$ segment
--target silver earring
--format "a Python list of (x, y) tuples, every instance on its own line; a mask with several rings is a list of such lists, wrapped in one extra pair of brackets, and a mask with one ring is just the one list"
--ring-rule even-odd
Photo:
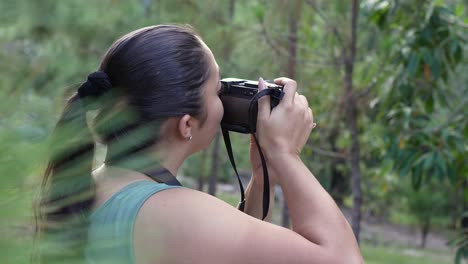
[(191, 135), (185, 139), (189, 140), (187, 141), (191, 141), (192, 139), (192, 135)]

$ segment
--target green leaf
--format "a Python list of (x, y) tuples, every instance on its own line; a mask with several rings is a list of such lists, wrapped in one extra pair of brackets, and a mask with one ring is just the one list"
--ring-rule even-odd
[(427, 26), (420, 32), (422, 39), (422, 43), (428, 44), (432, 42), (431, 41), (433, 37), (433, 33), (431, 28)]
[(448, 168), (446, 160), (444, 159), (442, 155), (439, 154), (438, 163), (441, 169), (443, 174), (445, 175), (443, 176), (448, 176)]
[[(436, 99), (437, 97), (437, 102), (438, 102), (440, 106), (447, 107), (449, 107), (449, 102), (447, 100), (447, 96), (446, 92), (442, 89), (435, 89)], [(444, 131), (446, 131), (445, 129)]]
[(458, 17), (462, 17), (464, 13), (465, 7), (463, 3), (461, 2), (459, 3), (458, 4), (455, 10), (455, 15)]
[(373, 5), (372, 9), (370, 13), (369, 20), (377, 25), (380, 29), (384, 28), (389, 9), (389, 5), (388, 1), (379, 1)]
[(443, 6), (445, 3), (445, 1), (443, 0), (435, 0), (434, 2), (435, 6)]
[(429, 153), (424, 162), (423, 165), (424, 170), (427, 171), (430, 169), (433, 163), (435, 154), (433, 153)]
[(464, 191), (464, 197), (465, 203), (468, 203), (468, 189), (467, 187)]
[(418, 166), (413, 170), (411, 180), (412, 185), (415, 190), (419, 190), (421, 185), (422, 179), (422, 171), (421, 166)]
[(432, 94), (430, 94), (427, 99), (426, 101), (425, 99), (425, 107), (427, 112), (432, 113), (434, 109), (434, 99)]
[(416, 74), (419, 67), (420, 62), (420, 58), (418, 53), (414, 52), (413, 51), (410, 55), (407, 70), (410, 76), (414, 76)]
[(256, 5), (253, 9), (255, 16), (259, 22), (263, 22), (265, 14), (265, 10), (263, 6), (260, 5)]
[(459, 248), (457, 251), (457, 254), (455, 256), (455, 264), (462, 264), (462, 262), (461, 262), (464, 257), (465, 253), (463, 252), (464, 250), (463, 248)]
[(434, 156), (435, 156), (434, 160), (435, 164), (435, 171), (436, 175), (435, 175), (438, 179), (442, 181), (445, 176), (446, 178), (447, 174), (447, 168), (446, 163), (442, 156), (439, 152), (436, 152)]
[(452, 38), (450, 42), (450, 51), (452, 55), (455, 55), (456, 50), (457, 51), (459, 44), (458, 39), (454, 38)]
[(432, 54), (429, 50), (428, 48), (424, 47), (421, 50), (422, 56), (425, 63), (430, 65), (430, 63), (431, 65), (433, 60), (433, 56)]
[(438, 79), (441, 75), (441, 70), (442, 72), (441, 66), (439, 60), (433, 57), (432, 61), (433, 62), (429, 64), (431, 71), (433, 79)]
[(409, 171), (412, 166), (413, 163), (417, 156), (416, 154), (418, 154), (415, 152), (411, 152), (408, 157), (404, 160), (403, 161), (402, 165), (400, 166), (399, 175), (403, 177), (407, 175)]
[(426, 159), (429, 154), (430, 153), (424, 153), (423, 155), (419, 156), (417, 160), (414, 162), (414, 166), (420, 166), (422, 162), (426, 160)]
[(450, 181), (451, 184), (454, 185), (456, 184), (456, 173), (454, 168), (450, 166), (447, 169), (447, 176)]
[(455, 51), (453, 57), (454, 55), (454, 59), (456, 63), (456, 64), (460, 63), (463, 58), (463, 50), (460, 45), (458, 45)]
[(463, 131), (463, 134), (464, 138), (468, 138), (468, 124), (465, 124)]

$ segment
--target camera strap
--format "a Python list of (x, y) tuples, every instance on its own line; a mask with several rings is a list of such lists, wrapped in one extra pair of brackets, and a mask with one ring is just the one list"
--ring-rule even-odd
[[(262, 220), (264, 220), (268, 213), (270, 200), (269, 177), (265, 159), (257, 138), (255, 133), (252, 133), (260, 155), (262, 165), (264, 181), (263, 190), (263, 213)], [(229, 132), (227, 129), (222, 128), (222, 131), (224, 139), (227, 152), (232, 166), (235, 172), (238, 179), (239, 184), (241, 193), (241, 201), (239, 204), (239, 210), (244, 211), (245, 205), (245, 193), (235, 162), (233, 154), (232, 147), (230, 139)]]
[(110, 155), (106, 156), (105, 163), (107, 165), (114, 166), (127, 169), (136, 171), (146, 175), (153, 180), (159, 183), (163, 183), (167, 185), (174, 186), (183, 186), (170, 171), (165, 168), (156, 160), (149, 154), (142, 151), (140, 152), (135, 152), (128, 155), (122, 156), (113, 156), (111, 159)]
[(143, 171), (145, 172), (142, 173), (149, 177), (155, 181), (159, 183), (163, 183), (170, 186), (184, 186), (176, 179), (177, 178), (170, 173), (166, 168), (162, 167), (156, 169)]
[[(259, 92), (252, 98), (249, 109), (249, 119), (250, 131), (254, 138), (261, 160), (263, 172), (263, 213), (262, 220), (264, 220), (268, 214), (270, 202), (270, 195), (269, 176), (268, 171), (263, 153), (256, 134), (256, 122), (251, 122), (251, 120), (256, 120), (256, 116), (254, 116), (257, 112), (254, 108), (258, 109), (258, 101), (261, 97), (266, 96), (277, 96), (278, 101), (282, 99), (283, 94), (278, 94), (277, 90), (268, 88)], [(222, 126), (221, 125), (224, 140), (227, 152), (232, 166), (235, 172), (238, 179), (239, 184), (241, 193), (241, 201), (239, 205), (239, 210), (244, 211), (245, 203), (245, 194), (243, 186), (239, 175), (236, 166), (233, 154), (231, 142), (228, 129)]]

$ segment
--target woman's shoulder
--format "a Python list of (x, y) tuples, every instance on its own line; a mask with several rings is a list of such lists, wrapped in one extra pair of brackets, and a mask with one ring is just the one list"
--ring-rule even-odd
[[(240, 216), (245, 215), (235, 208), (219, 199), (208, 194), (187, 188), (176, 188), (160, 192), (150, 197), (141, 208), (139, 213), (135, 222), (134, 237), (134, 245), (137, 262), (147, 263), (174, 263), (175, 258), (191, 258), (195, 256), (202, 257), (204, 253), (199, 251), (204, 247), (200, 247), (199, 243), (203, 243), (209, 241), (225, 239), (223, 227), (233, 226), (236, 218)], [(208, 263), (206, 262), (191, 261), (194, 263)], [(240, 238), (243, 232), (237, 234)], [(206, 236), (210, 236), (209, 240)], [(242, 226), (239, 227), (243, 230)]]
[(243, 214), (231, 205), (209, 194), (196, 190), (188, 188), (173, 188), (149, 197), (141, 209), (138, 217), (142, 220), (147, 217), (151, 219), (155, 218), (166, 221), (168, 217), (174, 217), (173, 221), (182, 221), (187, 218), (188, 215), (194, 214), (203, 217), (210, 217), (218, 210), (222, 210), (233, 211), (234, 213)]
[(188, 188), (169, 188), (163, 192), (156, 193), (148, 198), (142, 206), (138, 215), (136, 224), (146, 228), (154, 227), (155, 221), (160, 221), (162, 225), (169, 222), (171, 224), (186, 221), (189, 216), (192, 220), (192, 222), (199, 219), (210, 218), (219, 210), (233, 211), (240, 214), (238, 210), (221, 200), (209, 194)]

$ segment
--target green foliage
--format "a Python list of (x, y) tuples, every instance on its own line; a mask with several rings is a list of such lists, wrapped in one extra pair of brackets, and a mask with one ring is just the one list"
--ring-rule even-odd
[[(385, 156), (393, 162), (395, 171), (402, 177), (409, 176), (413, 187), (421, 192), (408, 192), (411, 210), (417, 217), (420, 223), (430, 221), (433, 206), (448, 200), (442, 196), (436, 199), (429, 193), (425, 194), (426, 184), (451, 182), (452, 190), (457, 194), (467, 180), (467, 164), (465, 154), (468, 148), (465, 141), (467, 128), (466, 115), (467, 90), (465, 73), (466, 69), (466, 54), (467, 42), (466, 25), (462, 19), (464, 11), (461, 3), (452, 2), (450, 6), (440, 1), (423, 1), (422, 8), (406, 3), (406, 8), (402, 8), (401, 3), (390, 1), (378, 1), (371, 9), (370, 18), (380, 30), (394, 35), (393, 41), (391, 70), (378, 100), (379, 119), (385, 124), (389, 125), (385, 133), (385, 140), (388, 150)], [(458, 244), (457, 258), (466, 252), (466, 242)], [(455, 204), (467, 205), (468, 200), (457, 198)], [(401, 15), (410, 13), (416, 16), (406, 17)], [(391, 3), (384, 6), (382, 2)]]
[[(391, 31), (398, 37), (406, 37), (395, 47), (395, 59), (392, 65), (396, 70), (390, 75), (380, 102), (381, 120), (390, 125), (387, 131), (386, 142), (389, 149), (388, 156), (395, 161), (395, 168), (401, 176), (411, 175), (413, 185), (417, 190), (425, 180), (432, 176), (441, 180), (446, 177), (456, 183), (456, 171), (461, 172), (457, 160), (466, 149), (466, 145), (456, 143), (463, 142), (463, 131), (467, 125), (463, 117), (464, 112), (457, 109), (466, 103), (465, 86), (450, 86), (454, 79), (458, 77), (455, 73), (466, 67), (461, 62), (463, 55), (462, 48), (467, 44), (456, 23), (457, 19), (447, 8), (440, 6), (433, 6), (427, 10), (425, 22), (416, 27), (412, 27), (413, 22), (407, 22), (407, 26), (397, 32), (390, 27), (381, 29)], [(450, 93), (460, 95), (460, 97), (448, 97)], [(397, 19), (391, 17), (387, 20)], [(406, 12), (396, 10), (395, 12)], [(461, 122), (452, 122), (456, 120)]]
[(450, 193), (447, 184), (435, 184), (433, 183), (422, 186), (419, 190), (415, 191), (409, 189), (405, 190), (406, 195), (407, 199), (407, 205), (409, 212), (413, 214), (416, 220), (419, 225), (429, 224), (434, 216), (438, 215), (442, 215), (450, 209), (449, 202), (446, 198)]
[[(455, 238), (450, 241), (449, 240), (449, 245), (454, 248), (457, 248), (457, 251), (455, 255), (455, 263), (458, 264), (462, 264), (463, 262), (462, 263), (463, 260), (468, 258), (468, 237), (467, 239), (468, 234), (467, 230), (462, 230)], [(468, 212), (465, 212), (463, 216), (463, 217), (467, 217), (468, 216)]]
[(450, 258), (445, 254), (438, 252), (432, 252), (428, 250), (410, 249), (406, 247), (390, 248), (386, 246), (379, 246), (377, 247), (364, 244), (362, 247), (363, 256), (367, 264), (389, 264), (393, 263), (408, 264), (431, 264), (448, 263)]

